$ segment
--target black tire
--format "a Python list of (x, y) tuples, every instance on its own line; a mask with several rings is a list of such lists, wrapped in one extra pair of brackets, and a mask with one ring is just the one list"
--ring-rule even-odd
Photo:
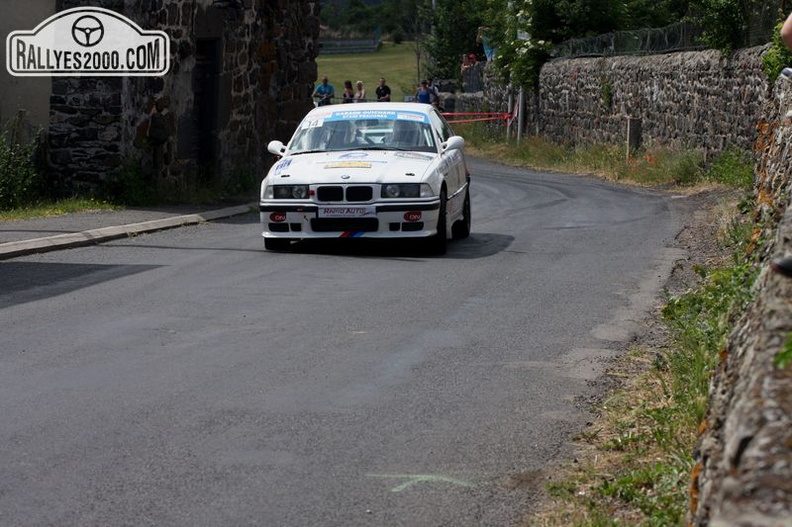
[(426, 240), (426, 247), (429, 254), (440, 255), (446, 254), (448, 241), (447, 236), (447, 223), (446, 208), (447, 192), (445, 188), (442, 188), (440, 196), (440, 206), (438, 216), (437, 233)]
[(453, 239), (463, 239), (469, 237), (471, 230), (471, 207), (469, 190), (467, 190), (463, 207), (463, 218), (454, 223), (452, 229)]
[(291, 243), (291, 239), (277, 238), (264, 238), (264, 244), (266, 249), (270, 251), (284, 251), (288, 249)]

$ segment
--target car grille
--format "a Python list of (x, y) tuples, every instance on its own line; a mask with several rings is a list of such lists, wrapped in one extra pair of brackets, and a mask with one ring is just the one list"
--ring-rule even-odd
[(348, 202), (363, 202), (370, 201), (373, 196), (373, 190), (371, 186), (356, 185), (347, 187), (337, 186), (321, 186), (317, 188), (316, 197), (319, 202), (342, 202), (345, 200)]
[(351, 186), (346, 188), (346, 197), (347, 201), (353, 202), (357, 202), (370, 201), (372, 198), (372, 188), (369, 186)]
[(378, 230), (379, 226), (379, 222), (377, 218), (315, 218), (311, 220), (311, 227), (314, 232), (330, 232), (353, 231), (373, 232)]
[(337, 186), (323, 186), (317, 188), (317, 200), (322, 202), (333, 201), (343, 201), (343, 187)]

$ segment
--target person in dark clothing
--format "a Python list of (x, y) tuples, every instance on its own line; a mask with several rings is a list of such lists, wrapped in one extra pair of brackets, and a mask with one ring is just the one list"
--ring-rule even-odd
[(342, 103), (352, 103), (354, 100), (354, 92), (351, 81), (347, 80), (348, 81), (344, 81), (344, 90), (342, 94)]
[(391, 89), (387, 86), (385, 77), (379, 79), (379, 85), (376, 90), (377, 101), (382, 102), (391, 102)]

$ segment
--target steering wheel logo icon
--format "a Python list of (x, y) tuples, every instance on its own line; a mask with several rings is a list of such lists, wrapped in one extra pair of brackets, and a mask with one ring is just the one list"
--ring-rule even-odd
[(104, 33), (104, 26), (100, 20), (94, 16), (86, 15), (76, 20), (72, 27), (72, 35), (75, 41), (80, 45), (84, 47), (92, 47), (98, 44), (103, 39)]

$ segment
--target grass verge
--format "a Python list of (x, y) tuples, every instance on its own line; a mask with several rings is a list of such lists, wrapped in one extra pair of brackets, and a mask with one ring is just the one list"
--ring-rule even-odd
[(123, 207), (90, 198), (73, 198), (47, 203), (40, 203), (22, 208), (0, 211), (0, 221), (10, 221), (44, 217), (50, 217), (69, 213), (95, 211), (96, 210), (117, 210)]
[[(694, 463), (693, 455), (699, 427), (708, 405), (710, 379), (722, 356), (728, 334), (736, 315), (743, 311), (752, 297), (752, 285), (758, 273), (756, 262), (758, 228), (750, 219), (744, 206), (741, 213), (733, 206), (729, 211), (730, 220), (719, 236), (718, 258), (694, 255), (702, 259), (690, 268), (699, 278), (692, 287), (678, 294), (669, 294), (666, 303), (654, 321), (655, 329), (664, 337), (635, 347), (624, 355), (611, 373), (623, 385), (595, 409), (599, 417), (577, 438), (580, 454), (578, 462), (568, 464), (556, 474), (547, 486), (548, 497), (541, 510), (528, 520), (527, 525), (648, 526), (683, 525), (689, 502), (689, 484)], [(717, 219), (708, 218), (708, 223), (715, 224)]]
[(648, 147), (627, 158), (625, 150), (622, 146), (607, 145), (573, 148), (557, 145), (538, 137), (524, 137), (519, 144), (515, 140), (504, 142), (505, 133), (477, 123), (461, 123), (454, 126), (456, 133), (466, 138), (466, 149), (471, 155), (538, 170), (579, 174), (592, 174), (609, 180), (642, 185), (666, 185), (689, 186), (716, 184), (737, 188), (750, 189), (753, 184), (753, 161), (750, 153), (734, 148), (728, 149), (711, 160), (706, 160), (703, 154), (694, 150), (677, 150), (659, 147)]

